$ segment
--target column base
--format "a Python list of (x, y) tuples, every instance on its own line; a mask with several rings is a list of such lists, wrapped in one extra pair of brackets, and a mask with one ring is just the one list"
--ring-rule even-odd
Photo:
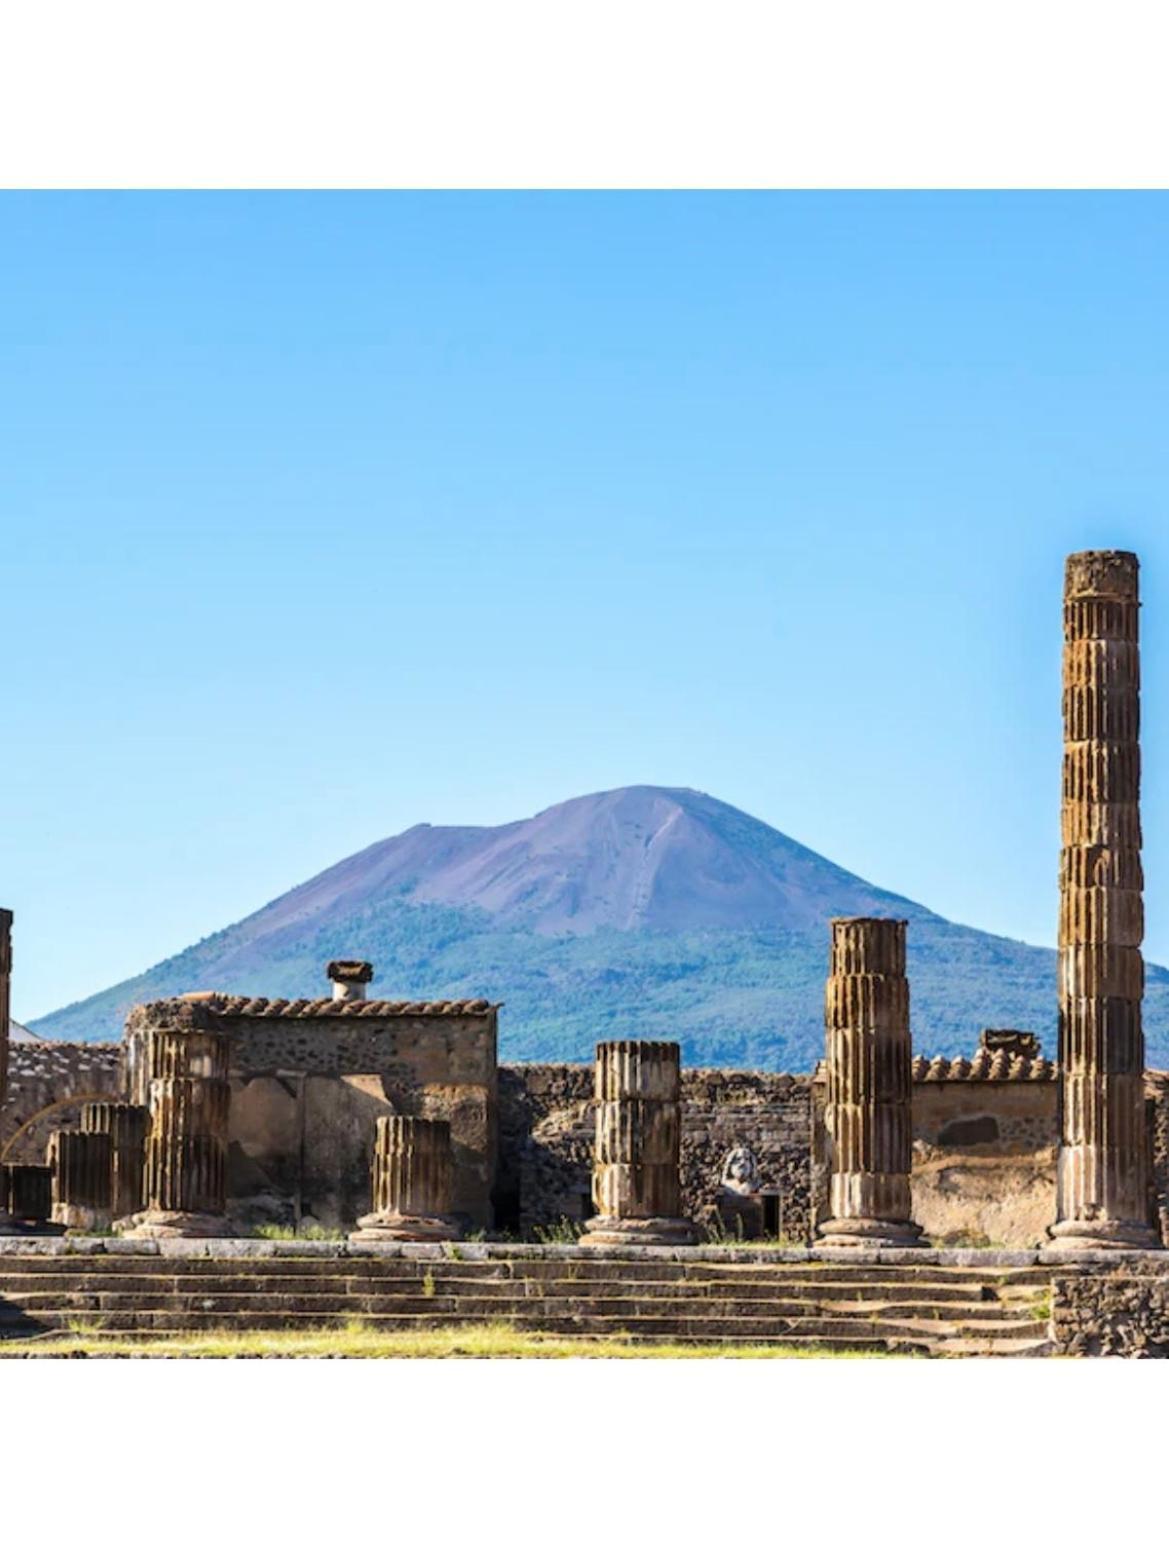
[(118, 1222), (116, 1227), (120, 1235), (140, 1239), (200, 1238), (229, 1237), (234, 1234), (233, 1227), (224, 1215), (200, 1212), (145, 1210)]
[(1049, 1240), (1045, 1249), (1065, 1251), (1154, 1249), (1161, 1247), (1161, 1239), (1151, 1225), (1136, 1221), (1080, 1220), (1062, 1220), (1049, 1227)]
[(459, 1225), (449, 1217), (404, 1215), (392, 1212), (374, 1211), (360, 1218), (357, 1223), (357, 1229), (350, 1233), (349, 1240), (357, 1242), (440, 1242), (457, 1240), (460, 1233)]
[(862, 1249), (926, 1247), (928, 1243), (922, 1239), (922, 1227), (911, 1221), (895, 1221), (856, 1217), (828, 1220), (819, 1226), (819, 1236), (814, 1244), (818, 1246)]
[(683, 1246), (696, 1244), (698, 1238), (698, 1228), (687, 1219), (667, 1217), (618, 1219), (606, 1216), (597, 1216), (587, 1222), (584, 1233), (580, 1238), (580, 1246)]

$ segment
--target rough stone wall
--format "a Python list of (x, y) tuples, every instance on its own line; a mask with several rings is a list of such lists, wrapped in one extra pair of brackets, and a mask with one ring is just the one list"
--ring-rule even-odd
[[(809, 1232), (809, 1195), (810, 1077), (747, 1071), (684, 1070), (682, 1074), (682, 1170), (683, 1213), (700, 1220), (716, 1198), (725, 1157), (737, 1146), (749, 1146), (757, 1158), (762, 1186), (780, 1188), (784, 1206), (782, 1225), (786, 1235), (803, 1240)], [(554, 1228), (564, 1219), (580, 1223), (592, 1215), (590, 1190), (594, 1135), (593, 1067), (578, 1065), (522, 1065), (501, 1067), (499, 1075), (499, 1164), (495, 1198), (497, 1226), (527, 1235)]]
[(758, 1161), (760, 1186), (779, 1189), (782, 1204), (781, 1227), (784, 1237), (801, 1242), (810, 1236), (811, 1173), (810, 1168), (811, 1076), (742, 1071), (697, 1070), (683, 1073), (682, 1177), (685, 1212), (699, 1218), (715, 1200), (726, 1155), (737, 1146), (750, 1147)]
[(122, 1095), (122, 1052), (119, 1044), (12, 1043), (9, 1048), (9, 1074), (7, 1095), (0, 1113), (0, 1152), (5, 1160), (40, 1163), (45, 1161), (49, 1138), (57, 1128), (79, 1128), (81, 1104), (87, 1100), (116, 1098)]
[(1075, 1357), (1117, 1356), (1132, 1358), (1169, 1358), (1169, 1278), (1163, 1265), (1135, 1263), (1114, 1270), (1107, 1265), (1100, 1271), (1083, 1270), (1056, 1273), (1052, 1281), (1051, 1335), (1056, 1355)]
[(1146, 1107), (1150, 1129), (1151, 1162), (1150, 1167), (1155, 1207), (1155, 1220), (1159, 1228), (1163, 1244), (1169, 1248), (1169, 1071), (1145, 1071)]
[(496, 1228), (529, 1237), (542, 1228), (554, 1228), (564, 1219), (578, 1224), (592, 1216), (591, 1175), (595, 1121), (593, 1108), (594, 1074), (593, 1065), (531, 1065), (500, 1066), (498, 1081), (498, 1120), (499, 1140), (494, 1204)]

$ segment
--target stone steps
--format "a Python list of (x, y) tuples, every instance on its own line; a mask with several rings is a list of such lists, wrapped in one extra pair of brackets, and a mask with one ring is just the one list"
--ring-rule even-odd
[[(595, 1299), (660, 1298), (682, 1301), (732, 1300), (776, 1307), (797, 1298), (826, 1304), (936, 1305), (943, 1308), (964, 1309), (1034, 1298), (1036, 1286), (1013, 1290), (1009, 1295), (989, 1284), (934, 1289), (918, 1284), (875, 1284), (870, 1286), (783, 1279), (762, 1284), (732, 1276), (718, 1282), (674, 1279), (594, 1281), (591, 1277), (505, 1280), (468, 1276), (448, 1277), (426, 1272), (407, 1276), (338, 1272), (308, 1276), (246, 1272), (193, 1274), (186, 1271), (179, 1273), (93, 1273), (86, 1276), (86, 1288), (139, 1295), (215, 1289), (228, 1284), (232, 1290), (260, 1294), (273, 1289), (294, 1290), (305, 1296), (341, 1292), (409, 1296), (430, 1288), (454, 1299), (469, 1296), (498, 1298), (571, 1296), (585, 1291)], [(71, 1291), (79, 1286), (77, 1273), (57, 1271), (0, 1276), (0, 1295)]]
[(734, 1298), (674, 1299), (664, 1296), (607, 1298), (590, 1294), (454, 1296), (442, 1294), (404, 1296), (350, 1289), (306, 1294), (279, 1289), (257, 1292), (217, 1289), (135, 1292), (89, 1289), (5, 1293), (0, 1300), (0, 1326), (8, 1319), (78, 1311), (134, 1313), (168, 1311), (245, 1313), (271, 1311), (349, 1314), (451, 1315), (482, 1318), (512, 1313), (528, 1319), (549, 1315), (586, 1314), (599, 1320), (668, 1314), (676, 1320), (732, 1317), (773, 1319), (920, 1320), (935, 1323), (978, 1323), (983, 1331), (995, 1332), (1012, 1326), (1017, 1318), (993, 1302), (931, 1303), (822, 1302), (794, 1297), (766, 1303), (766, 1311), (757, 1303)]
[(1035, 1318), (1048, 1296), (1050, 1273), (1035, 1267), (984, 1269), (902, 1265), (707, 1263), (668, 1259), (631, 1262), (608, 1258), (484, 1258), (373, 1256), (256, 1257), (243, 1252), (233, 1256), (199, 1257), (107, 1254), (7, 1255), (0, 1259), (0, 1336), (80, 1330), (95, 1337), (176, 1335), (181, 1333), (336, 1329), (353, 1322), (384, 1331), (503, 1322), (543, 1333), (622, 1337), (637, 1341), (855, 1346), (921, 1353), (1038, 1353), (1045, 1347), (1045, 1326)]
[(739, 1276), (762, 1282), (796, 1279), (829, 1283), (924, 1283), (932, 1287), (967, 1287), (984, 1282), (1046, 1283), (1051, 1269), (1039, 1266), (991, 1267), (896, 1266), (887, 1264), (761, 1263), (753, 1260), (695, 1263), (667, 1258), (652, 1261), (615, 1259), (583, 1255), (568, 1259), (494, 1258), (489, 1260), (342, 1252), (334, 1256), (251, 1256), (246, 1253), (230, 1256), (140, 1255), (129, 1253), (21, 1253), (0, 1251), (0, 1275), (84, 1269), (94, 1272), (127, 1273), (217, 1273), (226, 1268), (246, 1269), (250, 1273), (282, 1276), (364, 1272), (377, 1275), (493, 1278), (504, 1279), (577, 1277), (585, 1271), (592, 1280), (665, 1278), (715, 1282)]
[[(220, 1333), (339, 1329), (354, 1320), (375, 1331), (415, 1331), (427, 1326), (473, 1326), (501, 1319), (518, 1328), (560, 1335), (617, 1336), (636, 1341), (664, 1340), (763, 1344), (788, 1342), (893, 1348), (900, 1344), (918, 1345), (927, 1353), (941, 1346), (936, 1325), (913, 1320), (881, 1322), (776, 1319), (772, 1317), (599, 1316), (593, 1313), (526, 1316), (504, 1312), (478, 1318), (449, 1313), (398, 1313), (388, 1314), (270, 1310), (227, 1311), (76, 1311), (39, 1313), (34, 1322), (25, 1317), (6, 1320), (7, 1313), (0, 1314), (0, 1326), (7, 1337), (54, 1331), (113, 1337), (181, 1334), (210, 1331)], [(1034, 1337), (1034, 1327), (986, 1337), (985, 1323), (952, 1323), (946, 1342), (1029, 1343)]]

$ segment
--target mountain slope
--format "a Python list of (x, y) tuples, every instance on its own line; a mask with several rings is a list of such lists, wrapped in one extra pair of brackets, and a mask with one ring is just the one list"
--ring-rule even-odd
[[(33, 1024), (44, 1037), (113, 1038), (132, 1003), (201, 987), (287, 997), (324, 994), (323, 963), (333, 956), (363, 956), (375, 961), (378, 992), (392, 996), (483, 995), (502, 1000), (501, 1053), (504, 1058), (583, 1059), (600, 1036), (677, 1036), (689, 1063), (801, 1069), (813, 1063), (821, 1047), (828, 918), (836, 914), (888, 914), (908, 917), (915, 1043), (925, 1053), (970, 1051), (981, 1026), (1010, 1024), (1040, 1032), (1050, 1048), (1055, 996), (1055, 954), (947, 922), (914, 902), (876, 888), (763, 823), (707, 795), (684, 789), (633, 787), (571, 800), (526, 820), (495, 828), (417, 826), (349, 857), (250, 916), (138, 976)], [(1150, 1058), (1165, 1063), (1169, 1046), (1169, 972), (1149, 969)]]

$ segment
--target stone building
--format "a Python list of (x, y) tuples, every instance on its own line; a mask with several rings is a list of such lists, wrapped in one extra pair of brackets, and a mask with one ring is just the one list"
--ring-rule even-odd
[(492, 1223), (491, 1197), (495, 1164), (497, 1008), (485, 1000), (412, 1002), (369, 999), (354, 993), (352, 979), (334, 979), (334, 997), (294, 1000), (201, 994), (135, 1008), (127, 1020), (124, 1043), (126, 1089), (131, 1102), (147, 1102), (146, 1047), (148, 1039), (186, 1005), (198, 1005), (230, 1040), (227, 1182), (228, 1212), (238, 1223), (316, 1224), (329, 1229), (350, 1226), (370, 1205), (370, 1158), (377, 1118), (393, 1113), (449, 1121), (453, 1148), (453, 1211), (471, 1228), (485, 1228)]
[[(370, 1206), (370, 1160), (376, 1119), (390, 1112), (447, 1118), (452, 1124), (457, 1209), (468, 1227), (525, 1235), (565, 1235), (592, 1217), (591, 1183), (595, 1114), (592, 1065), (495, 1065), (497, 1010), (484, 1002), (366, 1002), (362, 1013), (324, 1011), (331, 1001), (284, 1002), (224, 996), (207, 998), (233, 1036), (228, 1156), (228, 1210), (239, 1223), (317, 1224), (330, 1229), (349, 1228)], [(935, 1240), (1037, 1245), (1056, 1218), (1056, 1172), (1059, 1143), (1058, 1069), (1025, 1035), (990, 1034), (967, 1057), (913, 1060), (911, 1098), (913, 1219)], [(714, 1226), (722, 1172), (731, 1151), (751, 1151), (761, 1186), (779, 1193), (776, 1229), (795, 1242), (807, 1240), (826, 1205), (823, 1125), (824, 1075), (683, 1068), (681, 1079), (681, 1176), (684, 1214)], [(142, 1095), (138, 1039), (145, 1027), (141, 1007), (130, 1018), (125, 1045), (13, 1044), (9, 1099), (0, 1118), (0, 1157), (43, 1162), (54, 1129), (79, 1127), (84, 1106), (129, 1092)], [(1169, 1228), (1169, 1071), (1147, 1071), (1144, 1085), (1151, 1171), (1150, 1212)]]
[[(913, 1059), (903, 921), (862, 917), (834, 921), (826, 1066), (810, 1077), (681, 1068), (669, 1042), (669, 1095), (615, 1095), (601, 1121), (610, 1189), (633, 1192), (653, 1165), (657, 1187), (669, 1200), (656, 1218), (718, 1224), (729, 1172), (747, 1172), (770, 1198), (774, 1233), (807, 1241), (827, 1219), (829, 1232), (911, 1238), (920, 1227), (935, 1241), (1037, 1245), (1051, 1236), (1061, 1248), (1154, 1247), (1169, 1229), (1169, 1073), (1144, 1068), (1139, 718), (1138, 561), (1130, 552), (1096, 551), (1069, 556), (1065, 577), (1063, 706), (1064, 736), (1058, 1015), (1061, 1064), (1044, 1060), (1030, 1035), (988, 1031), (970, 1059)], [(450, 1125), (452, 1218), (464, 1227), (536, 1235), (592, 1221), (598, 1099), (590, 1066), (497, 1066), (497, 1008), (485, 1000), (413, 1002), (366, 998), (374, 970), (363, 960), (330, 963), (331, 997), (294, 1001), (205, 993), (136, 1007), (121, 1047), (7, 1043), (11, 913), (0, 909), (0, 1094), (0, 1163), (41, 1163), (53, 1133), (77, 1128), (84, 1105), (118, 1095), (165, 1110), (175, 1131), (207, 1095), (205, 1211), (225, 1220), (348, 1228), (370, 1207), (370, 1155), (378, 1119), (424, 1119)], [(146, 1169), (182, 1188), (181, 1137), (156, 1131)], [(180, 1075), (157, 1071), (193, 1048), (180, 1037), (194, 1021), (218, 1069), (213, 1097), (192, 1051)], [(624, 1044), (621, 1062), (641, 1066), (653, 1044)], [(609, 1219), (643, 1221), (622, 1198), (609, 1203)]]

